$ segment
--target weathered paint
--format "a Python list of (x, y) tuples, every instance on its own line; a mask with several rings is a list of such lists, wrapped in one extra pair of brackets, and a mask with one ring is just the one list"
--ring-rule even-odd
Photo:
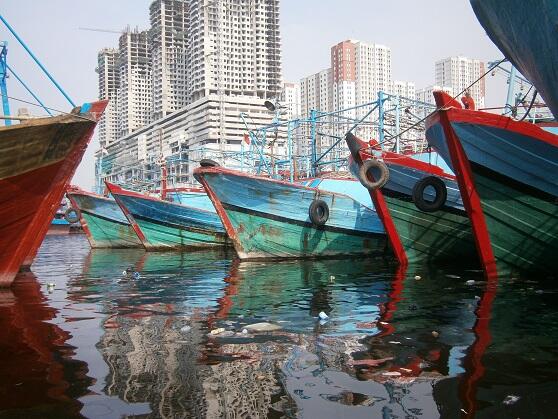
[[(421, 154), (416, 160), (413, 155), (404, 155), (383, 151), (381, 156), (389, 169), (390, 177), (384, 187), (370, 192), (373, 199), (380, 202), (376, 207), (384, 210), (378, 212), (390, 237), (390, 242), (403, 254), (398, 257), (401, 264), (438, 261), (459, 261), (465, 263), (476, 263), (477, 256), (469, 223), (454, 176), (438, 166), (427, 161), (437, 162), (436, 156), (427, 159)], [(413, 189), (416, 183), (426, 176), (436, 176), (445, 183), (447, 191), (447, 200), (443, 207), (434, 212), (428, 213), (418, 209), (412, 199)], [(371, 158), (371, 154), (360, 150), (358, 156), (350, 166), (353, 171), (357, 160), (361, 162)], [(353, 137), (346, 140), (353, 143), (352, 149), (361, 150), (364, 145), (360, 140)], [(425, 197), (434, 198), (428, 188), (425, 191)]]
[(183, 249), (188, 248), (204, 248), (228, 245), (228, 240), (224, 228), (215, 212), (166, 201), (132, 192), (107, 183), (110, 191), (128, 219), (137, 232), (141, 231), (138, 236), (147, 250)]
[(141, 242), (133, 230), (130, 224), (116, 202), (112, 199), (83, 191), (77, 191), (75, 189), (67, 192), (67, 196), (71, 202), (73, 208), (79, 210), (80, 218), (80, 222), (92, 248), (118, 248), (143, 247)]
[(75, 115), (66, 115), (29, 121), (29, 123), (0, 128), (0, 216), (0, 286), (10, 285), (22, 264), (30, 265), (43, 239), (58, 208), (64, 192), (80, 161), (91, 138), (95, 126), (106, 105), (106, 101), (94, 103), (90, 114), (85, 115), (88, 119)]
[[(487, 273), (492, 275), (494, 266), (490, 264), (490, 252), (497, 262), (503, 262), (497, 268), (502, 271), (509, 266), (525, 270), (555, 273), (558, 265), (558, 209), (556, 202), (558, 195), (558, 137), (541, 129), (533, 124), (515, 121), (503, 116), (461, 109), (458, 104), (450, 102), (446, 95), (438, 94), (437, 100), (452, 105), (442, 110), (444, 118), (438, 113), (427, 119), (427, 139), (455, 169), (457, 177), (467, 182), (467, 196), (479, 196), (478, 202), (471, 202), (467, 212), (470, 219), (485, 221), (473, 224), (475, 237), (483, 246), (477, 247)], [(449, 147), (447, 132), (456, 133), (452, 137), (459, 147)]]
[[(385, 254), (386, 248), (385, 234), (374, 210), (360, 203), (347, 195), (249, 175), (222, 168), (202, 168), (196, 170), (195, 176), (204, 185), (218, 212), (240, 258), (244, 259), (317, 257), (366, 254), (373, 255)], [(316, 198), (325, 201), (329, 208), (329, 218), (325, 225), (320, 227), (313, 225), (309, 218), (309, 206)], [(347, 188), (352, 188), (355, 184), (352, 180), (347, 180)]]

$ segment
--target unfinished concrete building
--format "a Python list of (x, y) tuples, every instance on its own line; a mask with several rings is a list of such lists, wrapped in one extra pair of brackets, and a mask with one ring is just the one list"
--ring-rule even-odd
[(186, 47), (187, 43), (186, 32), (188, 25), (188, 2), (184, 0), (154, 0), (150, 6), (150, 18), (151, 26), (149, 34), (152, 86), (152, 119), (155, 120), (166, 116), (180, 109), (189, 103), (186, 88)]
[(152, 84), (149, 52), (148, 35), (147, 31), (132, 30), (128, 29), (120, 36), (117, 65), (119, 83), (117, 103), (118, 121), (118, 138), (124, 136), (147, 124), (151, 121), (152, 106), (151, 101), (152, 96), (151, 89)]
[(102, 117), (99, 122), (98, 126), (99, 140), (102, 149), (114, 142), (118, 137), (117, 93), (119, 86), (119, 79), (117, 71), (116, 63), (118, 55), (118, 50), (111, 48), (104, 48), (98, 54), (98, 65), (95, 71), (98, 73), (99, 87), (99, 99), (109, 101)]

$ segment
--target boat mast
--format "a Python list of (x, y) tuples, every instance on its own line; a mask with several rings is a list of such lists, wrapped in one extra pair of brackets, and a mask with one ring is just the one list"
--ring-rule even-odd
[[(9, 103), (8, 99), (6, 79), (7, 77), (7, 41), (2, 41), (0, 44), (0, 92), (2, 97), (3, 115), (8, 117), (10, 114)], [(4, 120), (5, 126), (11, 125), (11, 121), (9, 118)]]

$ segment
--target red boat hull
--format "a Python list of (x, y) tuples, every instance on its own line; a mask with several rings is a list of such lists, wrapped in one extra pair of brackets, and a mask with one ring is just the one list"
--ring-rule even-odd
[(0, 160), (0, 189), (2, 193), (0, 199), (0, 286), (9, 286), (22, 265), (30, 265), (47, 232), (65, 191), (91, 139), (96, 124), (106, 105), (106, 101), (93, 103), (86, 117), (78, 116), (68, 116), (42, 120), (29, 127), (23, 126), (12, 131), (6, 130), (0, 131), (0, 138), (6, 137), (5, 145), (0, 143), (0, 153), (15, 153), (19, 158)]

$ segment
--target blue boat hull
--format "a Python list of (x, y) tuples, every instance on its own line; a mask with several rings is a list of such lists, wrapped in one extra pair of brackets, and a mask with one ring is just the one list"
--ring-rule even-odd
[[(374, 210), (346, 195), (253, 176), (221, 168), (201, 168), (194, 173), (196, 177), (206, 188), (241, 259), (290, 258), (362, 255), (383, 255), (386, 251), (386, 238), (381, 224)], [(309, 219), (309, 208), (314, 200), (323, 200), (329, 208), (329, 218), (322, 227), (315, 224)], [(346, 179), (346, 190), (356, 187), (361, 188), (360, 184)]]

